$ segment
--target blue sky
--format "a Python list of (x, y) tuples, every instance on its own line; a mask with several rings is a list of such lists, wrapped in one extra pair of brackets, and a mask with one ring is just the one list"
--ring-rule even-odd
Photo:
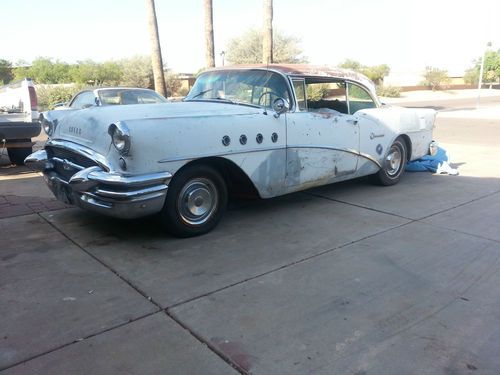
[[(347, 58), (355, 59), (366, 65), (387, 63), (394, 71), (421, 71), (428, 65), (446, 69), (452, 74), (458, 74), (471, 65), (471, 60), (480, 56), (487, 41), (492, 41), (494, 50), (500, 48), (499, 0), (456, 1), (448, 0), (371, 0), (328, 1), (324, 0), (274, 0), (274, 26), (282, 32), (299, 37), (305, 54), (311, 63), (336, 65)], [(0, 34), (2, 38), (0, 45), (0, 57), (14, 62), (21, 59), (30, 61), (40, 55), (69, 62), (87, 59), (102, 61), (150, 53), (144, 0), (1, 0)], [(156, 5), (162, 50), (166, 64), (178, 72), (195, 72), (204, 65), (203, 0), (156, 0)], [(262, 22), (262, 0), (213, 0), (215, 37), (215, 48), (218, 59), (228, 40), (243, 33), (251, 27), (260, 27)]]

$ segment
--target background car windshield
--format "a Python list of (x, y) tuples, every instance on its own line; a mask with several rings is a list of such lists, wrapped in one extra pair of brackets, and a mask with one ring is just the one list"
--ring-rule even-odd
[(209, 72), (201, 75), (198, 79), (185, 100), (222, 100), (258, 106), (271, 107), (274, 100), (279, 97), (284, 98), (290, 103), (290, 96), (285, 79), (280, 75), (274, 72), (261, 70), (229, 70), (223, 71)]
[(139, 104), (150, 104), (168, 102), (165, 98), (153, 91), (148, 90), (114, 89), (108, 90), (100, 90), (99, 93), (100, 100), (102, 105), (114, 105)]

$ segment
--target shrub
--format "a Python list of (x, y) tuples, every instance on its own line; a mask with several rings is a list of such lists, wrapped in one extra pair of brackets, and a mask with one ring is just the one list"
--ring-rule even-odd
[(435, 68), (435, 67), (428, 66), (423, 74), (424, 80), (422, 83), (422, 85), (430, 87), (434, 91), (446, 87), (450, 80), (447, 70)]
[(39, 111), (43, 111), (53, 109), (55, 104), (68, 102), (73, 96), (75, 94), (80, 91), (86, 86), (83, 85), (70, 84), (66, 85), (37, 85), (36, 90), (37, 94)]
[(385, 97), (396, 98), (400, 97), (401, 89), (400, 87), (394, 86), (377, 86), (376, 91), (378, 96)]

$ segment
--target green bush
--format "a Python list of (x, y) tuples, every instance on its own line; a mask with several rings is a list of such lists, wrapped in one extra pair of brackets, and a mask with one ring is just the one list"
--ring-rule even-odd
[(400, 97), (401, 92), (401, 88), (396, 86), (377, 86), (376, 91), (378, 96), (385, 97), (397, 98)]
[(52, 110), (56, 104), (68, 102), (76, 93), (82, 90), (86, 86), (82, 85), (73, 84), (71, 85), (38, 85), (36, 89), (38, 101), (38, 105), (39, 111)]

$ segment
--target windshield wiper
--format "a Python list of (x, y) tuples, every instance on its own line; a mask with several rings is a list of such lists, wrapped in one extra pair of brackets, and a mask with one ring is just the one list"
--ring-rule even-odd
[(214, 89), (209, 89), (201, 91), (192, 97), (190, 98), (188, 98), (188, 100), (197, 98), (198, 97), (203, 95), (208, 92), (212, 91)]
[(218, 100), (226, 102), (233, 104), (240, 104), (232, 100), (225, 98), (219, 97), (215, 97), (217, 98), (213, 98), (211, 99)]

